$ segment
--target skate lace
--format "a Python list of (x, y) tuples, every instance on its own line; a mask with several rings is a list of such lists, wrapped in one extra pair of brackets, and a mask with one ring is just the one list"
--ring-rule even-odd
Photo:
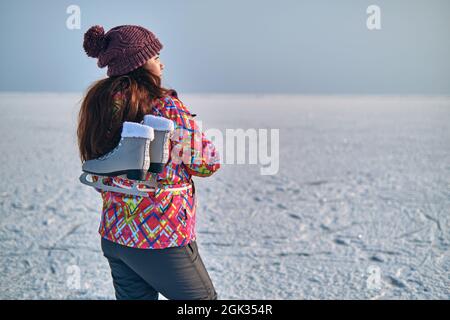
[(112, 150), (106, 154), (102, 156), (99, 157), (98, 160), (103, 160), (109, 157), (118, 150), (121, 145), (122, 139), (121, 139), (118, 145)]

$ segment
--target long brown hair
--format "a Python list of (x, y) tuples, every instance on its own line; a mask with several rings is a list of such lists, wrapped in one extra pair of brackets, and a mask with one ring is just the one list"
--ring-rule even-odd
[(174, 92), (174, 90), (168, 89), (161, 87), (161, 78), (153, 74), (142, 67), (141, 67), (125, 75), (110, 77), (96, 81), (89, 87), (81, 105), (78, 118), (77, 138), (81, 161), (93, 159), (105, 154), (113, 149), (118, 143), (120, 139), (123, 122), (127, 121), (134, 122), (141, 122), (145, 114), (151, 113), (154, 100)]

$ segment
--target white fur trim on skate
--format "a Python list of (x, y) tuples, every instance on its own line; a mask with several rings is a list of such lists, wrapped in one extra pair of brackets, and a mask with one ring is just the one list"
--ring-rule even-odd
[(149, 115), (145, 115), (144, 118), (144, 124), (151, 127), (155, 130), (162, 131), (173, 131), (174, 129), (174, 125), (173, 121), (166, 118), (157, 116)]
[(151, 140), (155, 139), (154, 138), (154, 131), (151, 127), (137, 123), (131, 122), (125, 122), (124, 121), (122, 130), (121, 137), (130, 137), (147, 138)]

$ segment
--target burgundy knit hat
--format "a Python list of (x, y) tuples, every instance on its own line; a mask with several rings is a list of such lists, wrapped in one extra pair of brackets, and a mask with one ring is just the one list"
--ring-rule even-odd
[(107, 75), (112, 76), (123, 75), (145, 64), (147, 60), (157, 55), (163, 46), (153, 33), (143, 27), (134, 25), (123, 25), (115, 27), (110, 30), (105, 34), (103, 27), (98, 25), (90, 27), (84, 36), (83, 47), (89, 57), (98, 58), (98, 66), (101, 68), (108, 66)]

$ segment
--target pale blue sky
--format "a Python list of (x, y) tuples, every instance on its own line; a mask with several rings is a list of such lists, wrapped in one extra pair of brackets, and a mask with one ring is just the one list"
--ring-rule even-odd
[[(153, 31), (165, 46), (160, 56), (165, 65), (164, 84), (185, 93), (294, 93), (321, 94), (450, 94), (450, 0), (344, 0), (338, 1), (312, 0), (308, 1), (292, 0), (269, 1), (259, 0), (231, 0), (99, 1), (3, 0), (0, 4), (1, 73), (0, 91), (84, 91), (91, 82), (106, 75), (106, 69), (98, 69), (95, 59), (87, 57), (82, 48), (83, 33), (91, 26), (97, 24), (103, 25), (106, 31), (119, 24), (139, 24)], [(381, 9), (381, 30), (369, 31), (366, 26), (366, 7), (376, 3)], [(81, 8), (81, 30), (66, 29), (66, 8), (73, 3)]]

